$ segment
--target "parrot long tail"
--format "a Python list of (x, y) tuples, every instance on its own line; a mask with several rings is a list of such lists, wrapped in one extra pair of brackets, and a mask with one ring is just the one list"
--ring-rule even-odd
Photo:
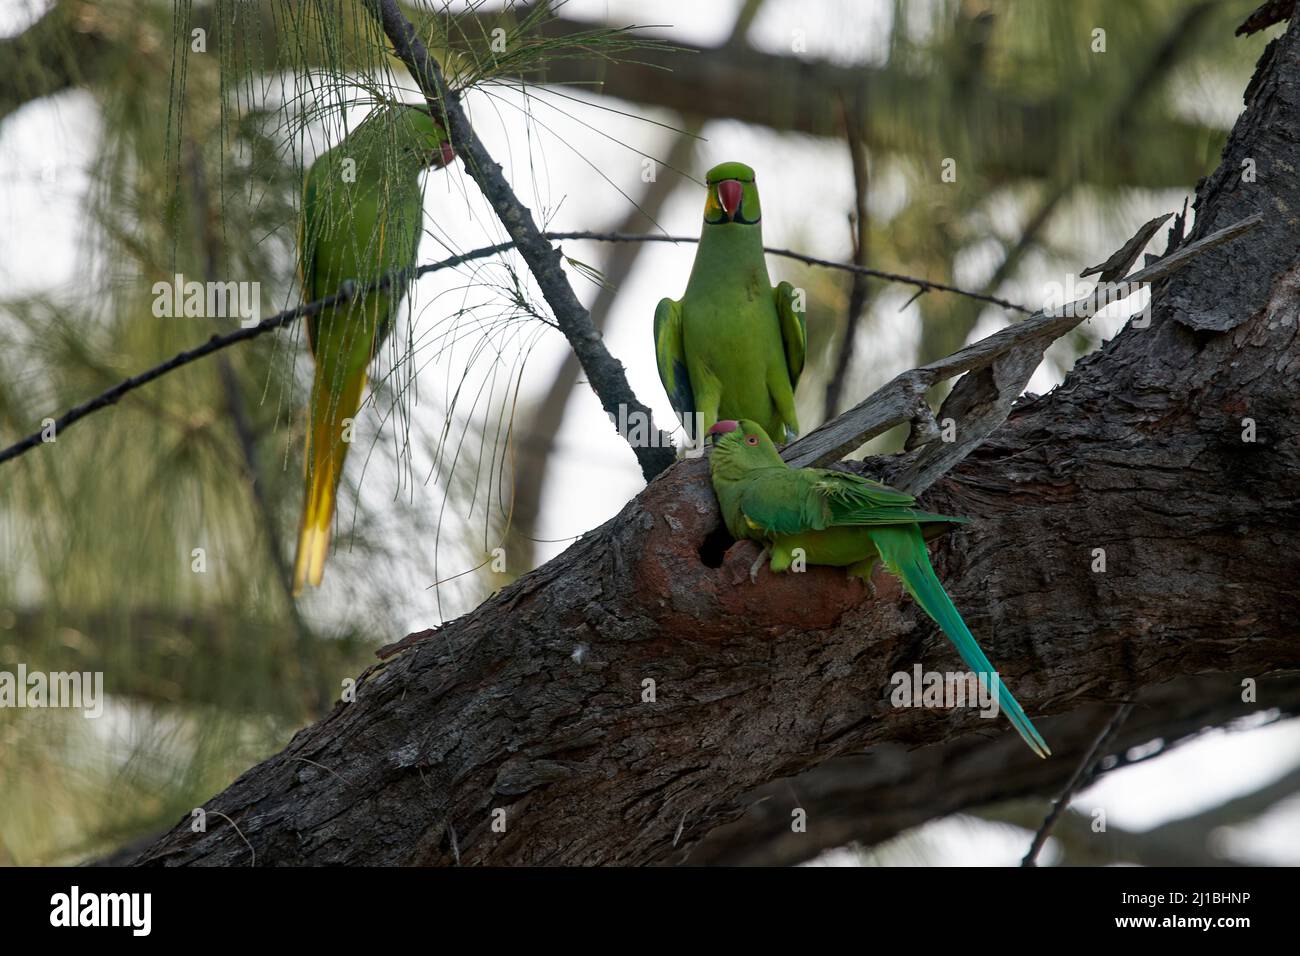
[(901, 581), (907, 590), (927, 614), (932, 617), (953, 644), (966, 665), (978, 674), (985, 675), (997, 692), (999, 705), (1029, 747), (1040, 757), (1047, 757), (1051, 751), (1020, 705), (999, 678), (940, 583), (929, 561), (922, 533), (917, 525), (872, 528), (870, 534), (884, 563)]
[(304, 502), (293, 579), (293, 591), (296, 596), (306, 586), (318, 587), (322, 580), (324, 565), (330, 541), (336, 494), (348, 445), (345, 440), (345, 421), (356, 416), (367, 379), (365, 367), (344, 379), (341, 390), (335, 393), (329, 388), (325, 368), (318, 368), (313, 386), (311, 417), (306, 448)]

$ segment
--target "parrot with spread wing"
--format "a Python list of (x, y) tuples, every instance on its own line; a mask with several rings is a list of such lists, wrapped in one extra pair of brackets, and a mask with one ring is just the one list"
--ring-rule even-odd
[(664, 388), (692, 443), (698, 442), (719, 419), (752, 419), (783, 440), (799, 431), (793, 395), (805, 363), (807, 334), (802, 293), (786, 281), (773, 288), (767, 271), (761, 229), (761, 210), (754, 171), (743, 163), (731, 162), (716, 166), (707, 173), (707, 194), (701, 237), (685, 292), (680, 300), (664, 299), (658, 303), (653, 324), (658, 371)]
[[(985, 679), (1016, 730), (1037, 756), (1046, 757), (1051, 751), (1010, 691), (1003, 684), (938, 580), (927, 554), (925, 541), (964, 519), (917, 511), (914, 497), (850, 472), (787, 466), (764, 429), (752, 420), (715, 422), (709, 433), (714, 442), (710, 463), (712, 481), (725, 524), (733, 537), (761, 542), (773, 573), (788, 570), (800, 548), (807, 564), (845, 567), (871, 587), (870, 576), (876, 561), (881, 561), (949, 638), (968, 668)], [(750, 573), (755, 578), (763, 554)]]
[(360, 291), (390, 273), (414, 268), (422, 225), (422, 194), (419, 176), (424, 167), (444, 167), (455, 157), (445, 132), (423, 108), (410, 106), (385, 106), (373, 112), (339, 144), (316, 158), (305, 179), (299, 237), (299, 267), (304, 301), (316, 301), (350, 286), (358, 293), (305, 319), (308, 340), (315, 362), (307, 435), (304, 501), (293, 578), (294, 593), (320, 584), (330, 540), (337, 491), (351, 434), (350, 424), (360, 408), (369, 363), (388, 334), (405, 290), (395, 287), (369, 292)]

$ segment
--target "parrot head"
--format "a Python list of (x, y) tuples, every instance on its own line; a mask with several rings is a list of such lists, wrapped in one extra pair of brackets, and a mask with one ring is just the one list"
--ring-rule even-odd
[(408, 127), (405, 131), (399, 125), (399, 136), (411, 141), (410, 149), (417, 155), (423, 158), (423, 166), (436, 169), (442, 168), (450, 164), (456, 156), (446, 132), (427, 110), (419, 107), (408, 107), (403, 110), (407, 122), (401, 125)]
[(388, 106), (372, 111), (347, 140), (353, 149), (363, 153), (373, 152), (390, 157), (403, 168), (413, 172), (426, 168), (441, 168), (446, 166), (456, 157), (446, 132), (426, 108), (407, 104)]
[(787, 467), (766, 431), (756, 422), (749, 420), (724, 420), (716, 423), (708, 430), (707, 437), (712, 439), (714, 445), (710, 460), (710, 469), (715, 477), (735, 478), (756, 469), (778, 467), (783, 468)]
[(713, 167), (706, 176), (707, 194), (704, 221), (706, 225), (722, 225), (726, 224), (757, 225), (761, 219), (761, 209), (753, 169), (739, 162), (727, 162)]

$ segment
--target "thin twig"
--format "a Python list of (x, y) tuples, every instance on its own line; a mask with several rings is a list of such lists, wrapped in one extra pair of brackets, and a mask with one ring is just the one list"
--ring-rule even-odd
[[(170, 372), (237, 343), (257, 337), (267, 332), (287, 326), (299, 318), (316, 314), (324, 309), (347, 301), (359, 293), (354, 289), (348, 289), (322, 299), (281, 312), (255, 325), (222, 335), (214, 335), (202, 345), (183, 351), (167, 361), (126, 379), (97, 396), (70, 409), (53, 422), (53, 437), (72, 424), (103, 408), (116, 404), (122, 397)], [(0, 451), (0, 463), (18, 456), (43, 442), (43, 428), (12, 445)], [(393, 279), (386, 275), (374, 288), (386, 287)]]
[[(824, 425), (787, 449), (787, 461), (792, 453), (813, 451), (814, 458), (795, 464), (824, 463), (852, 450), (880, 432), (868, 433), (880, 424), (867, 416), (888, 392), (911, 391), (913, 383), (899, 381), (908, 376), (924, 379), (923, 391), (937, 382), (987, 364), (1025, 339), (1058, 337), (1108, 303), (1100, 300), (1103, 293), (1099, 291), (1066, 309), (1035, 313), (1019, 324), (1008, 327), (941, 360), (896, 378), (855, 408)], [(103, 408), (116, 404), (122, 397), (172, 371), (242, 341), (253, 339), (366, 293), (404, 285), (408, 279), (464, 264), (515, 247), (510, 241), (473, 250), (416, 268), (413, 274), (397, 271), (363, 287), (351, 283), (333, 295), (280, 312), (250, 327), (211, 337), (208, 341), (121, 382), (97, 396), (68, 410), (54, 422), (54, 437), (70, 425)], [(1257, 214), (1180, 248), (1126, 279), (1123, 285), (1131, 287), (1165, 277), (1202, 252), (1242, 235), (1262, 222), (1262, 214)], [(698, 242), (698, 238), (608, 233), (570, 232), (543, 234), (551, 240)], [(873, 270), (862, 270), (876, 277), (935, 290), (959, 293), (1025, 311), (1023, 307), (923, 279)], [(0, 451), (0, 463), (10, 460), (43, 443), (43, 428)], [(770, 248), (767, 252), (826, 267), (858, 272), (860, 267)], [(889, 421), (881, 431), (910, 420), (906, 414)], [(827, 446), (833, 424), (835, 445)], [(855, 432), (845, 439), (846, 423)]]
[[(866, 268), (869, 243), (868, 197), (869, 187), (866, 147), (855, 117), (856, 111), (850, 110), (842, 94), (840, 100), (846, 143), (849, 151), (854, 184), (854, 207), (852, 219), (852, 264), (859, 268)], [(826, 385), (823, 406), (823, 421), (833, 418), (838, 411), (845, 381), (852, 362), (859, 322), (866, 307), (869, 289), (866, 275), (855, 270), (846, 311), (845, 329), (835, 361), (834, 369)]]
[[(829, 268), (915, 287), (921, 292), (944, 292), (956, 294), (992, 304), (1027, 315), (1033, 314), (1033, 310), (1017, 303), (991, 295), (973, 291), (949, 284), (921, 278), (813, 256), (787, 249), (764, 247), (765, 253), (820, 267)], [(699, 236), (679, 236), (584, 232), (545, 232), (545, 238), (556, 240), (579, 240), (586, 239), (609, 242), (644, 242), (699, 243)], [(507, 243), (498, 248), (505, 249), (512, 245)]]
[(1036, 833), (1027, 853), (1022, 861), (1022, 867), (1035, 867), (1037, 857), (1057, 820), (1067, 807), (1073, 794), (1086, 779), (1091, 779), (1093, 770), (1104, 749), (1128, 717), (1133, 708), (1133, 703), (1124, 703), (1117, 708), (1107, 724), (1099, 734), (1056, 799), (1051, 809)]
[[(251, 327), (212, 337), (202, 345), (183, 351), (165, 362), (128, 378), (98, 395), (70, 409), (54, 421), (53, 433), (56, 438), (65, 428), (95, 412), (115, 404), (124, 396), (172, 371), (226, 348), (287, 326), (300, 318), (311, 316), (356, 297), (396, 285), (400, 287), (411, 277), (419, 277), (499, 254), (516, 247), (516, 242), (504, 242), (478, 248), (418, 267), (411, 276), (404, 272), (391, 273), (366, 286), (348, 287), (333, 295), (280, 312)], [(915, 277), (864, 269), (835, 261), (819, 259), (789, 250), (766, 248), (767, 253), (833, 269), (856, 271), (890, 281), (909, 284), (925, 290), (943, 291), (975, 297), (1023, 312), (1029, 311), (1018, 305)], [(655, 242), (698, 243), (698, 237), (576, 231), (544, 233), (544, 238), (554, 241)], [(0, 451), (0, 463), (10, 460), (43, 443), (43, 428)]]

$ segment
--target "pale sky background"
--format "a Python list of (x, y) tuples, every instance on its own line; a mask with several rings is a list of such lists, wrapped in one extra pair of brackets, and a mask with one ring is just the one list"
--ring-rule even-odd
[[(92, 97), (75, 91), (40, 100), (11, 115), (0, 128), (0, 282), (10, 295), (72, 288), (95, 247), (82, 225), (81, 210), (100, 126)], [(611, 229), (624, 215), (628, 203), (592, 166), (633, 196), (641, 190), (642, 156), (602, 134), (659, 157), (676, 134), (646, 122), (540, 94), (532, 110), (553, 132), (526, 127), (514, 93), (495, 103), (479, 92), (468, 97), (478, 131), (536, 217), (553, 210), (548, 229)], [(852, 203), (852, 175), (842, 143), (717, 121), (706, 126), (694, 176), (719, 161), (737, 159), (754, 166), (763, 193), (765, 242), (843, 261), (849, 253), (845, 213)], [(1300, 721), (1246, 732), (1213, 732), (1165, 757), (1112, 775), (1075, 800), (1080, 809), (1104, 805), (1115, 825), (1141, 830), (1254, 789), (1293, 767), (1300, 752)], [(569, 539), (607, 520), (644, 486), (634, 458), (611, 427), (590, 389), (578, 387), (551, 461), (540, 538)], [(657, 299), (682, 293), (695, 247), (648, 244), (606, 324), (606, 345), (626, 365), (631, 385), (663, 426), (675, 422), (654, 368), (650, 324)], [(848, 4), (805, 0), (769, 0), (752, 29), (749, 42), (765, 49), (788, 52), (794, 30), (802, 30), (809, 57), (828, 57), (847, 63), (880, 60), (892, 6), (883, 0)], [(457, 162), (448, 173), (431, 173), (425, 196), (430, 230), (421, 248), (421, 263), (501, 239), (502, 231)], [(566, 17), (673, 26), (658, 35), (700, 44), (718, 43), (728, 34), (738, 3), (648, 0), (572, 0), (562, 11)], [(1014, 863), (1024, 853), (1028, 835), (972, 821), (949, 821), (924, 828), (930, 859), (948, 863)], [(855, 368), (848, 394), (854, 401), (907, 364), (916, 340), (917, 309), (899, 312), (896, 305), (864, 331), (857, 353), (873, 366)], [(1104, 259), (1147, 217), (1182, 206), (1182, 192), (1142, 198), (1120, 223), (1103, 223), (1079, 213), (1060, 225), (1082, 245), (1082, 264)], [(1260, 861), (1300, 864), (1300, 803), (1294, 801), (1258, 825), (1223, 836)], [(412, 631), (435, 624), (438, 615), (426, 568), (412, 568), (408, 579), (391, 582), (392, 592), (407, 595), (400, 615)], [(542, 395), (568, 350), (559, 333), (545, 332), (529, 359), (524, 394)], [(703, 196), (699, 187), (677, 189), (658, 222), (670, 234), (698, 234)], [(464, 274), (443, 273), (423, 279), (415, 295), (418, 328), (436, 320), (447, 290), (464, 284)], [(421, 369), (420, 427), (435, 434), (442, 420), (437, 398), (456, 358), (442, 367)], [(19, 31), (44, 8), (31, 0), (0, 0), (0, 35)], [(1009, 298), (1039, 306), (1047, 284), (1065, 279), (1045, 269), (1005, 293)], [(396, 490), (394, 475), (367, 471), (366, 506), (383, 512)], [(347, 574), (351, 555), (336, 554), (321, 595), (310, 598), (309, 611), (329, 613), (329, 582)], [(565, 252), (599, 267), (607, 251), (590, 243), (565, 243)], [(444, 599), (447, 617), (462, 612), (483, 596), (454, 591)], [(975, 285), (996, 263), (989, 257), (962, 265), (971, 272), (957, 281)], [(102, 743), (129, 732), (129, 721), (109, 720), (95, 726)], [(676, 125), (676, 115), (601, 100), (660, 123)], [(1006, 323), (1000, 312), (988, 309), (973, 337), (980, 338)], [(1043, 393), (1057, 382), (1046, 362), (1029, 390)], [(597, 292), (589, 280), (570, 272), (576, 292), (588, 304)], [(441, 489), (417, 485), (414, 495), (427, 495), (430, 509), (441, 505)], [(777, 258), (768, 262), (774, 280), (791, 275), (791, 264)], [(464, 569), (459, 556), (449, 552), (439, 575)], [(875, 198), (872, 213), (889, 216), (890, 196)], [(1240, 90), (1225, 91), (1232, 116), (1240, 105)], [(596, 129), (562, 115), (545, 103), (561, 105)], [(1108, 336), (1121, 320), (1092, 320)], [(564, 549), (563, 541), (543, 548), (543, 559)], [(284, 305), (263, 301), (263, 316)], [(266, 337), (242, 348), (271, 347)], [(196, 327), (196, 343), (210, 334)]]

